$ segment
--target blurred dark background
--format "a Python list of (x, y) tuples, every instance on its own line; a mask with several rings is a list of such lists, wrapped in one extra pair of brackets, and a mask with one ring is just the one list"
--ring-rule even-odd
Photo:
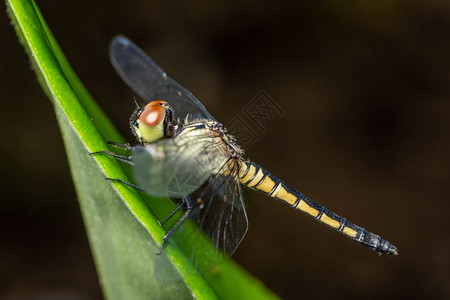
[[(230, 1), (221, 3), (176, 1), (37, 1), (43, 14), (68, 59), (83, 82), (113, 122), (130, 142), (135, 142), (128, 128), (128, 118), (133, 109), (133, 94), (112, 69), (107, 54), (109, 40), (116, 34), (125, 34), (148, 53), (172, 76), (194, 93), (217, 119), (227, 124), (263, 89), (285, 112), (281, 118), (268, 123), (266, 130), (247, 152), (247, 156), (313, 199), (353, 222), (386, 238), (398, 247), (400, 254), (397, 258), (380, 256), (290, 208), (255, 192), (250, 192), (249, 232), (233, 258), (282, 298), (354, 298), (437, 299), (450, 297), (450, 235), (448, 231), (450, 200), (450, 6), (448, 1), (425, 1), (395, 0), (384, 1)], [(102, 296), (53, 110), (37, 82), (24, 52), (5, 13), (1, 20), (1, 69), (0, 78), (2, 145), (1, 206), (0, 297), (12, 299), (41, 299), (51, 296), (78, 299), (98, 299)]]

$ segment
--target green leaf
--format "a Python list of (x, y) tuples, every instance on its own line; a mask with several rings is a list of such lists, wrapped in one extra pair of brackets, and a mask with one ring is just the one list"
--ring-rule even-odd
[(34, 1), (10, 0), (7, 3), (8, 11), (20, 40), (27, 52), (40, 83), (53, 104), (66, 149), (73, 178), (104, 295), (108, 299), (189, 298), (211, 299), (218, 298), (232, 299), (243, 298), (272, 299), (276, 297), (259, 282), (230, 260), (218, 267), (215, 271), (204, 275), (197, 275), (190, 262), (181, 252), (169, 244), (160, 256), (154, 254), (159, 250), (159, 244), (165, 232), (153, 213), (165, 208), (157, 199), (144, 199), (134, 190), (119, 184), (111, 184), (105, 177), (128, 180), (124, 171), (114, 158), (102, 155), (90, 156), (90, 152), (108, 149), (105, 140), (124, 142), (117, 131), (83, 86), (68, 63), (46, 24)]

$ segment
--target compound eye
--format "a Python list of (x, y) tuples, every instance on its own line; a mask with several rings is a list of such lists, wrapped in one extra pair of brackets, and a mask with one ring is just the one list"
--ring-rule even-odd
[(145, 106), (143, 111), (142, 112), (139, 117), (139, 122), (142, 127), (142, 125), (152, 127), (156, 126), (160, 124), (164, 121), (165, 115), (165, 109), (160, 103), (154, 103), (159, 101), (153, 101)]

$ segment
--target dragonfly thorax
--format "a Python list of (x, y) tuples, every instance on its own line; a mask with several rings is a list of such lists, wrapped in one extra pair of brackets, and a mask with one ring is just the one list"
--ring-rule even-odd
[(234, 136), (228, 133), (228, 131), (225, 126), (218, 122), (213, 120), (205, 119), (196, 119), (198, 120), (185, 121), (185, 123), (178, 128), (178, 135), (192, 135), (209, 136), (212, 138), (220, 138), (221, 142), (223, 145), (223, 150), (227, 152), (227, 156), (231, 158), (242, 158), (244, 152), (242, 148), (238, 145)]

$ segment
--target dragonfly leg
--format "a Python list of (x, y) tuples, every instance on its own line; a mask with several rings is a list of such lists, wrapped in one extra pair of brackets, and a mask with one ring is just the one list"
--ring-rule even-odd
[(180, 203), (175, 210), (170, 213), (162, 222), (160, 222), (161, 225), (165, 224), (168, 220), (184, 206), (186, 202), (184, 197), (183, 197)]
[(106, 177), (105, 179), (109, 181), (118, 182), (135, 189), (142, 192), (145, 192), (144, 189), (140, 188), (140, 187), (133, 184), (127, 182), (123, 180), (119, 179), (110, 178)]
[(131, 156), (125, 156), (119, 155), (115, 153), (104, 150), (100, 150), (102, 151), (92, 152), (90, 152), (89, 155), (104, 154), (111, 156), (115, 158), (119, 161), (126, 163), (130, 165), (134, 165), (135, 164), (131, 161), (133, 157)]
[[(171, 229), (166, 233), (162, 239), (160, 248), (156, 255), (160, 255), (165, 244), (168, 238), (172, 237), (171, 236), (180, 225), (184, 222), (186, 218), (190, 215), (193, 208), (192, 203), (188, 197), (184, 197), (183, 199), (182, 206), (185, 202), (187, 208), (186, 212), (183, 215)], [(181, 208), (181, 204), (177, 209)]]
[(112, 145), (117, 147), (126, 149), (132, 151), (133, 151), (135, 147), (127, 145), (128, 144), (122, 144), (110, 141), (106, 141), (107, 144)]

